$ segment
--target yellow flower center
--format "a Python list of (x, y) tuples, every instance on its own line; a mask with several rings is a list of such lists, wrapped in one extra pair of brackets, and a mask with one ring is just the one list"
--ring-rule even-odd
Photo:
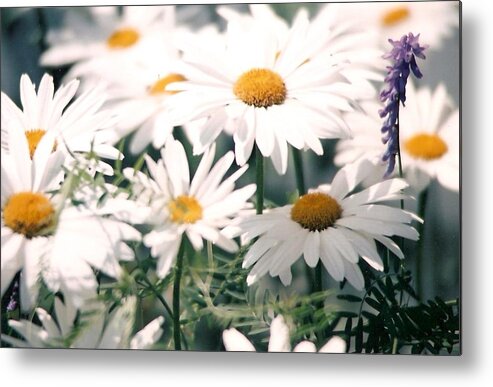
[(199, 202), (192, 196), (180, 195), (176, 199), (169, 202), (168, 207), (170, 214), (171, 220), (175, 223), (184, 224), (192, 224), (196, 222), (202, 218), (203, 211), (201, 206)]
[(448, 150), (447, 144), (437, 135), (435, 134), (420, 133), (413, 136), (405, 141), (404, 146), (406, 151), (413, 157), (418, 159), (431, 160), (439, 158), (445, 154)]
[(401, 7), (394, 8), (390, 10), (383, 15), (381, 19), (381, 23), (384, 27), (388, 27), (396, 25), (400, 23), (406, 19), (410, 17), (410, 12), (409, 8), (405, 6), (401, 6)]
[(131, 28), (123, 28), (113, 32), (107, 40), (107, 44), (109, 48), (116, 49), (127, 48), (133, 45), (138, 41), (140, 37), (139, 33), (135, 30)]
[(53, 225), (55, 212), (53, 206), (47, 197), (40, 193), (26, 192), (20, 192), (9, 197), (3, 209), (3, 217), (5, 225), (17, 233), (24, 234), (28, 239), (41, 234), (48, 228)]
[(179, 91), (169, 91), (165, 88), (170, 84), (174, 82), (179, 82), (187, 80), (186, 78), (180, 74), (172, 73), (164, 77), (160, 78), (150, 87), (149, 92), (152, 95), (162, 94), (165, 93), (170, 94), (174, 94)]
[[(42, 129), (33, 129), (25, 132), (26, 137), (28, 142), (30, 157), (32, 159), (36, 150), (37, 147), (43, 136), (45, 135), (46, 131)], [(55, 151), (57, 146), (56, 141), (53, 146), (53, 150), (51, 151)]]
[(291, 210), (291, 219), (301, 225), (302, 227), (311, 231), (322, 231), (333, 225), (342, 215), (342, 208), (336, 200), (327, 194), (317, 192), (315, 193), (310, 193), (302, 196), (296, 201)]
[(234, 85), (233, 90), (234, 94), (245, 103), (252, 106), (266, 108), (275, 105), (279, 105), (285, 102), (287, 91), (283, 80), (280, 75), (268, 69), (255, 68), (244, 73), (239, 77)]

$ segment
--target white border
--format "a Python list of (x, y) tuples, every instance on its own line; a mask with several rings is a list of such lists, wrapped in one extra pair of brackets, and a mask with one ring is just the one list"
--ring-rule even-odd
[[(0, 378), (2, 385), (63, 386), (195, 386), (311, 386), (426, 386), (430, 385), (465, 386), (483, 386), (491, 383), (493, 372), (491, 355), (493, 341), (492, 294), (493, 256), (490, 245), (492, 232), (493, 174), (493, 127), (491, 115), (492, 55), (493, 20), (489, 2), (482, 0), (463, 0), (463, 219), (463, 341), (464, 356), (460, 357), (361, 356), (273, 355), (254, 354), (131, 352), (36, 350), (0, 350)], [(116, 4), (137, 4), (137, 1), (42, 1), (2, 0), (2, 6)], [(164, 3), (156, 0), (147, 0), (139, 3), (150, 4)]]

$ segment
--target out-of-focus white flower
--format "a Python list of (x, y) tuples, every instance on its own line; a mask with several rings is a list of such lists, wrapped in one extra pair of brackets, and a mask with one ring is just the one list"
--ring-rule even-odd
[(419, 234), (410, 224), (414, 220), (421, 220), (412, 213), (379, 203), (399, 199), (408, 198), (400, 192), (409, 185), (403, 179), (393, 179), (377, 183), (363, 191), (350, 194), (369, 174), (374, 173), (375, 163), (365, 159), (345, 167), (338, 171), (330, 185), (322, 185), (302, 196), (293, 204), (267, 211), (263, 214), (247, 217), (239, 221), (239, 230), (231, 227), (233, 235), (241, 234), (246, 242), (255, 240), (244, 257), (243, 268), (253, 267), (247, 278), (247, 284), (252, 284), (268, 273), (273, 277), (279, 276), (284, 285), (290, 284), (292, 279), (291, 266), (303, 255), (308, 266), (313, 267), (321, 260), (329, 274), (337, 281), (342, 281), (345, 277), (358, 291), (364, 288), (364, 279), (358, 264), (360, 255), (373, 269), (383, 271), (383, 264), (376, 246), (377, 240), (401, 259), (405, 257), (398, 245), (389, 238), (394, 235), (417, 241)]
[(15, 347), (54, 348), (118, 349), (150, 349), (159, 339), (163, 332), (161, 327), (164, 321), (162, 316), (155, 319), (138, 332), (132, 336), (133, 325), (135, 320), (136, 302), (136, 297), (128, 297), (121, 306), (108, 313), (104, 305), (100, 303), (95, 303), (89, 306), (80, 314), (71, 304), (65, 304), (56, 296), (54, 303), (54, 315), (52, 316), (45, 310), (41, 308), (36, 309), (37, 316), (41, 322), (41, 326), (27, 320), (9, 320), (9, 326), (22, 336), (23, 340), (2, 334), (2, 340)]
[(166, 37), (175, 24), (175, 6), (124, 6), (120, 15), (117, 7), (95, 7), (89, 8), (89, 15), (72, 11), (67, 13), (64, 25), (59, 30), (49, 31), (48, 40), (49, 49), (42, 54), (40, 62), (44, 66), (58, 66), (77, 63), (70, 71), (70, 76), (82, 76), (98, 74), (98, 68), (110, 66), (117, 67), (121, 61), (130, 58), (137, 58), (144, 53), (150, 50), (158, 51), (167, 47)]
[(420, 35), (422, 43), (429, 44), (432, 51), (440, 49), (445, 38), (451, 36), (455, 28), (459, 27), (459, 14), (458, 3), (453, 1), (431, 1), (427, 2), (415, 1), (405, 1), (403, 2), (384, 2), (350, 3), (340, 4), (341, 16), (358, 24), (369, 31), (377, 31), (380, 36), (381, 47), (388, 47), (388, 39), (399, 40), (401, 36), (406, 35), (410, 32)]
[[(9, 152), (9, 131), (18, 131), (23, 133), (27, 139), (31, 159), (35, 158), (38, 146), (44, 140), (52, 142), (53, 150), (60, 149), (68, 156), (69, 162), (74, 154), (91, 151), (103, 158), (115, 159), (121, 156), (117, 149), (109, 143), (113, 121), (109, 111), (100, 109), (104, 102), (106, 97), (99, 87), (82, 94), (71, 103), (79, 86), (79, 80), (74, 80), (62, 86), (55, 92), (53, 78), (46, 73), (42, 78), (37, 93), (34, 85), (27, 74), (22, 74), (20, 82), (20, 93), (23, 110), (19, 109), (5, 93), (1, 93), (2, 109), (1, 119), (2, 133), (2, 150)], [(108, 174), (112, 174), (112, 168), (107, 164), (100, 162), (99, 168)]]
[[(178, 43), (184, 52), (184, 60), (187, 64), (183, 71), (186, 81), (170, 85), (168, 89), (182, 91), (169, 100), (173, 115), (180, 123), (202, 118), (205, 122), (194, 141), (194, 153), (200, 154), (213, 142), (223, 130), (234, 135), (236, 162), (241, 166), (247, 162), (256, 143), (263, 156), (271, 158), (277, 171), (282, 174), (287, 170), (288, 144), (300, 149), (309, 148), (319, 155), (323, 153), (321, 139), (349, 137), (349, 130), (340, 116), (340, 111), (352, 111), (351, 102), (360, 96), (368, 94), (368, 82), (349, 82), (344, 71), (352, 66), (345, 50), (337, 53), (322, 49), (330, 40), (330, 35), (316, 35), (306, 13), (300, 13), (289, 30), (285, 31), (283, 41), (279, 37), (279, 31), (275, 28), (265, 28), (267, 20), (249, 23), (234, 17), (229, 21), (224, 42), (217, 40), (209, 45), (205, 44), (201, 47), (183, 41)], [(356, 36), (348, 33), (347, 38)]]
[(81, 197), (83, 204), (75, 206), (61, 194), (51, 193), (58, 182), (64, 157), (61, 151), (52, 152), (54, 139), (41, 141), (34, 157), (31, 161), (28, 142), (24, 134), (17, 130), (9, 131), (9, 153), (2, 152), (1, 175), (2, 179), (1, 188), (2, 219), (1, 236), (2, 251), (1, 270), (2, 296), (17, 272), (21, 271), (21, 307), (28, 310), (37, 297), (41, 279), (52, 292), (64, 291), (67, 301), (79, 306), (87, 299), (94, 297), (97, 289), (97, 281), (92, 268), (96, 268), (111, 277), (118, 278), (122, 272), (118, 260), (132, 260), (135, 254), (123, 241), (140, 240), (140, 233), (128, 224), (120, 220), (120, 216), (128, 218), (132, 212), (138, 210), (135, 202), (120, 198), (108, 198), (100, 205), (101, 195), (90, 196), (86, 194)]
[[(454, 107), (444, 85), (440, 85), (433, 91), (428, 87), (423, 87), (417, 90), (410, 81), (406, 89), (407, 98), (405, 107), (400, 106), (399, 115), (399, 136), (404, 178), (415, 191), (419, 192), (426, 188), (432, 179), (437, 179), (442, 186), (453, 191), (459, 191), (459, 110)], [(361, 157), (382, 157), (386, 147), (382, 144), (380, 129), (382, 125), (382, 120), (377, 113), (382, 105), (370, 101), (361, 104), (362, 110), (348, 113), (345, 118), (353, 132), (353, 139), (338, 142), (335, 163), (341, 165), (352, 162)], [(383, 177), (383, 169), (379, 174), (378, 178)]]
[[(270, 328), (270, 338), (268, 348), (268, 352), (291, 352), (289, 329), (283, 317), (280, 315), (273, 319)], [(256, 351), (253, 345), (244, 335), (234, 328), (223, 331), (223, 342), (227, 351), (248, 352)], [(346, 342), (339, 337), (335, 336), (330, 339), (318, 352), (329, 353), (346, 353)], [(317, 352), (316, 347), (311, 341), (303, 341), (296, 345), (292, 352)]]
[(235, 182), (247, 169), (246, 165), (222, 181), (234, 159), (233, 153), (229, 152), (213, 165), (215, 146), (206, 151), (191, 182), (187, 157), (182, 144), (170, 137), (161, 153), (161, 159), (156, 162), (146, 155), (146, 164), (151, 176), (150, 178), (143, 174), (130, 168), (124, 170), (124, 174), (133, 184), (134, 195), (140, 201), (150, 205), (151, 215), (148, 221), (154, 229), (143, 238), (144, 244), (151, 248), (151, 254), (158, 258), (157, 275), (162, 278), (167, 275), (177, 255), (184, 234), (197, 251), (203, 248), (203, 238), (229, 252), (235, 252), (238, 246), (233, 240), (226, 237), (221, 231), (240, 211), (251, 206), (246, 202), (253, 194), (256, 188), (255, 183), (235, 190)]

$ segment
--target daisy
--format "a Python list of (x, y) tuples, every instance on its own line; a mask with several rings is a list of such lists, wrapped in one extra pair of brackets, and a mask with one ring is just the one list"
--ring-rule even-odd
[(170, 116), (167, 104), (168, 97), (177, 92), (168, 90), (168, 85), (172, 83), (185, 80), (184, 76), (180, 74), (179, 57), (178, 50), (170, 48), (167, 52), (157, 52), (153, 51), (139, 61), (122, 63), (115, 69), (103, 76), (109, 98), (109, 108), (114, 112), (117, 118), (115, 125), (116, 136), (115, 140), (120, 139), (135, 130), (135, 134), (130, 142), (130, 151), (134, 154), (139, 154), (151, 143), (157, 149), (161, 148), (172, 131), (175, 124)]
[[(405, 107), (400, 106), (399, 117), (399, 139), (404, 177), (415, 191), (420, 192), (427, 187), (432, 179), (436, 179), (445, 188), (454, 191), (458, 191), (460, 186), (459, 175), (460, 156), (459, 145), (460, 137), (459, 128), (460, 118), (458, 109), (454, 107), (450, 97), (444, 85), (440, 85), (433, 91), (426, 86), (416, 90), (413, 84), (409, 82), (406, 89), (407, 98)], [(382, 156), (385, 151), (385, 147), (382, 143), (380, 129), (382, 125), (382, 121), (378, 114), (381, 105), (375, 102), (361, 103), (362, 110), (348, 113), (345, 118), (353, 132), (353, 139), (340, 141), (337, 146), (337, 153), (335, 159), (336, 165), (343, 165), (364, 156)]]
[[(24, 134), (28, 142), (30, 159), (34, 159), (39, 144), (46, 137), (54, 138), (53, 150), (60, 149), (68, 155), (72, 156), (78, 153), (91, 151), (104, 158), (117, 159), (121, 155), (108, 141), (111, 134), (112, 119), (109, 112), (100, 109), (106, 97), (99, 88), (84, 93), (70, 103), (78, 89), (79, 81), (75, 80), (61, 86), (55, 93), (53, 79), (48, 73), (42, 77), (37, 93), (36, 88), (27, 74), (22, 74), (20, 81), (20, 91), (22, 106), (22, 110), (17, 107), (7, 95), (2, 92), (1, 96), (2, 106), (1, 122), (2, 130), (2, 150), (10, 151), (8, 147), (8, 130), (18, 131)], [(108, 174), (112, 173), (111, 167), (104, 163), (100, 163), (100, 168)]]
[[(270, 157), (277, 171), (282, 174), (286, 173), (288, 144), (300, 149), (309, 148), (319, 155), (323, 153), (321, 139), (349, 137), (349, 130), (340, 116), (340, 111), (350, 111), (352, 98), (366, 92), (361, 85), (349, 82), (341, 72), (349, 65), (345, 55), (316, 55), (318, 48), (312, 47), (313, 37), (309, 35), (310, 24), (306, 15), (302, 14), (296, 20), (292, 28), (286, 32), (286, 41), (280, 42), (274, 31), (263, 28), (263, 24), (255, 25), (251, 28), (245, 28), (244, 24), (233, 20), (228, 23), (224, 44), (220, 47), (209, 45), (200, 46), (183, 44), (179, 47), (184, 51), (186, 65), (182, 70), (187, 81), (170, 85), (169, 89), (183, 91), (174, 96), (170, 104), (177, 120), (185, 122), (195, 119), (207, 118), (194, 145), (194, 153), (200, 154), (213, 142), (223, 130), (233, 133), (236, 160), (239, 165), (245, 165), (251, 154), (255, 143), (264, 157)], [(317, 36), (319, 42), (318, 47), (324, 43), (324, 37)]]
[[(291, 352), (289, 329), (283, 317), (280, 315), (273, 319), (270, 328), (270, 338), (268, 348), (268, 352)], [(234, 351), (249, 352), (256, 351), (253, 345), (244, 335), (234, 328), (223, 331), (223, 342), (227, 351)], [(346, 342), (339, 337), (334, 336), (323, 346), (322, 346), (318, 352), (323, 353), (346, 353)], [(292, 352), (317, 352), (315, 345), (309, 341), (303, 341), (296, 345)]]
[(239, 230), (232, 228), (227, 234), (240, 234), (245, 242), (255, 240), (244, 257), (243, 268), (253, 267), (246, 280), (249, 286), (268, 273), (273, 277), (279, 276), (284, 285), (291, 284), (292, 275), (290, 267), (303, 255), (308, 266), (315, 267), (320, 259), (331, 276), (337, 281), (342, 281), (345, 277), (358, 291), (364, 288), (364, 279), (358, 264), (359, 256), (374, 269), (382, 271), (383, 265), (376, 246), (377, 241), (386, 247), (402, 260), (403, 256), (402, 250), (389, 238), (394, 235), (417, 241), (419, 235), (409, 223), (420, 219), (409, 212), (382, 204), (381, 202), (408, 198), (400, 192), (409, 185), (403, 179), (392, 179), (378, 183), (360, 192), (350, 194), (373, 171), (376, 163), (365, 159), (345, 167), (338, 171), (330, 185), (322, 185), (302, 196), (293, 204), (270, 210), (264, 214), (247, 217), (239, 221)]
[(9, 153), (1, 152), (1, 206), (1, 247), (2, 251), (1, 270), (1, 295), (5, 292), (17, 272), (21, 272), (20, 281), (21, 306), (25, 311), (35, 302), (42, 280), (51, 292), (63, 291), (69, 301), (78, 307), (87, 299), (95, 297), (98, 284), (93, 268), (99, 270), (113, 278), (118, 278), (123, 273), (118, 261), (134, 259), (134, 253), (123, 241), (140, 240), (139, 231), (119, 219), (126, 219), (137, 210), (134, 202), (119, 198), (110, 197), (101, 204), (101, 194), (78, 194), (82, 204), (74, 205), (62, 195), (52, 191), (59, 184), (59, 176), (64, 159), (62, 151), (52, 152), (55, 140), (40, 142), (35, 157), (31, 161), (27, 138), (19, 130), (11, 130), (9, 134)]
[(404, 2), (382, 2), (345, 4), (341, 5), (341, 15), (354, 21), (370, 31), (377, 31), (380, 36), (382, 47), (387, 47), (389, 38), (395, 39), (410, 32), (420, 33), (423, 42), (430, 45), (430, 49), (436, 50), (440, 49), (445, 39), (450, 36), (459, 25), (459, 10), (456, 1), (431, 1), (427, 2), (413, 1)]
[(184, 234), (196, 251), (203, 248), (203, 239), (210, 241), (226, 251), (233, 252), (237, 250), (236, 242), (223, 235), (221, 231), (241, 209), (252, 207), (246, 202), (253, 194), (256, 188), (255, 183), (235, 190), (235, 182), (247, 169), (246, 165), (224, 180), (222, 180), (234, 160), (233, 152), (229, 152), (215, 163), (212, 168), (215, 152), (215, 145), (206, 151), (191, 182), (189, 169), (185, 151), (181, 143), (170, 137), (161, 152), (161, 159), (156, 162), (146, 155), (146, 162), (151, 178), (133, 169), (125, 169), (124, 173), (133, 184), (134, 195), (142, 202), (149, 205), (151, 216), (148, 221), (154, 229), (143, 238), (144, 244), (151, 248), (151, 254), (158, 259), (157, 274), (161, 279), (166, 276), (177, 255)]
[(64, 19), (65, 23), (60, 29), (51, 31), (48, 35), (47, 42), (50, 48), (42, 54), (40, 61), (42, 66), (57, 67), (68, 64), (77, 63), (71, 70), (68, 77), (93, 75), (98, 73), (102, 68), (115, 68), (116, 64), (131, 57), (138, 58), (142, 53), (154, 48), (155, 52), (166, 49), (166, 38), (170, 29), (174, 27), (175, 11), (173, 6), (124, 6), (120, 16), (118, 7), (92, 7), (87, 9), (90, 15), (85, 15), (78, 12), (67, 12)]
[(135, 317), (136, 297), (128, 297), (121, 306), (108, 313), (103, 304), (92, 305), (90, 310), (80, 314), (71, 304), (64, 304), (59, 298), (55, 296), (54, 307), (54, 315), (52, 316), (45, 310), (41, 308), (36, 308), (36, 313), (41, 325), (36, 324), (29, 320), (9, 320), (9, 326), (22, 336), (22, 340), (4, 334), (0, 335), (3, 341), (15, 347), (48, 348), (78, 348), (111, 349), (150, 349), (162, 335), (163, 331), (161, 327), (164, 321), (162, 316), (155, 319), (134, 335), (131, 335)]

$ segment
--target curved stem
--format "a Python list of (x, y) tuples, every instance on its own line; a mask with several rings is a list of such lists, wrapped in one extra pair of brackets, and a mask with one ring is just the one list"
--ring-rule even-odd
[(185, 252), (184, 246), (185, 242), (185, 237), (183, 237), (178, 254), (177, 259), (174, 282), (173, 287), (173, 330), (175, 350), (181, 350), (181, 338), (180, 315), (180, 285), (183, 267), (184, 256)]
[[(416, 282), (416, 286), (417, 294), (421, 299), (423, 290), (422, 287), (423, 286), (422, 279), (422, 272), (424, 241), (424, 223), (419, 222), (417, 226), (417, 230), (419, 234), (419, 238), (418, 242), (416, 260), (416, 276), (415, 274)], [(420, 193), (419, 198), (418, 216), (424, 220), (428, 195), (428, 190), (426, 189)]]
[(256, 192), (256, 214), (263, 214), (264, 200), (264, 158), (258, 146), (256, 146), (256, 183), (257, 187)]

